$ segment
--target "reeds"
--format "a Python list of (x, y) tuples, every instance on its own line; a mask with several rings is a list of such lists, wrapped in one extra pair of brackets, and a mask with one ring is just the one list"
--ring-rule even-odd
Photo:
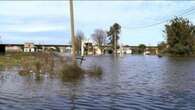
[(51, 53), (37, 53), (37, 54), (30, 56), (32, 57), (24, 58), (22, 59), (20, 65), (21, 63), (21, 68), (22, 68), (20, 72), (18, 72), (22, 75), (26, 75), (31, 73), (44, 74), (47, 72), (52, 72), (54, 67), (54, 60)]
[(103, 69), (100, 66), (96, 65), (91, 66), (91, 68), (87, 69), (88, 70), (84, 69), (78, 65), (70, 63), (72, 62), (66, 59), (68, 59), (69, 58), (58, 56), (56, 55), (51, 52), (41, 52), (37, 53), (17, 53), (6, 55), (6, 56), (15, 62), (13, 63), (19, 65), (20, 68), (19, 75), (24, 76), (31, 75), (34, 77), (38, 77), (38, 79), (46, 74), (50, 76), (56, 76), (62, 79), (62, 81), (67, 82), (74, 82), (82, 80), (85, 76), (89, 76), (95, 78), (99, 78), (101, 77), (103, 73)]

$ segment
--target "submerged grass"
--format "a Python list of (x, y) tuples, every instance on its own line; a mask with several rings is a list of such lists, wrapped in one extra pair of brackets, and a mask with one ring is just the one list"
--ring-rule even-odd
[(64, 64), (62, 68), (59, 73), (60, 73), (60, 79), (61, 77), (62, 81), (66, 82), (69, 81), (67, 82), (72, 81), (77, 81), (81, 80), (84, 76), (85, 72), (82, 68), (75, 64)]
[(35, 57), (30, 53), (7, 53), (4, 55), (0, 55), (0, 65), (3, 66), (11, 66), (20, 65), (20, 64), (22, 61), (22, 59), (31, 59)]
[(52, 55), (52, 53), (38, 53), (33, 55), (33, 59), (25, 59), (27, 58), (22, 59), (21, 63), (20, 64), (20, 65), (22, 68), (21, 72), (25, 74), (32, 73), (42, 74), (47, 73), (51, 73), (53, 71), (54, 65), (54, 59)]
[(90, 77), (97, 78), (101, 78), (102, 74), (103, 74), (103, 70), (101, 66), (95, 65), (91, 66), (91, 68), (87, 71), (87, 75), (88, 73)]
[(44, 52), (41, 52), (37, 53), (8, 53), (2, 56), (0, 56), (0, 66), (18, 66), (21, 68), (19, 72), (18, 72), (20, 76), (34, 75), (35, 77), (37, 76), (39, 77), (46, 73), (50, 75), (58, 76), (65, 82), (72, 82), (79, 81), (85, 77), (85, 73), (86, 74), (91, 77), (98, 77), (98, 78), (102, 75), (103, 71), (102, 68), (96, 65), (92, 66), (89, 70), (86, 70), (82, 68), (78, 65), (76, 65), (66, 61), (64, 57), (55, 57), (57, 56), (53, 53), (49, 52), (48, 53)]
[(60, 78), (61, 78), (63, 82), (74, 82), (82, 80), (85, 76), (86, 75), (90, 76), (88, 77), (98, 78), (100, 79), (103, 73), (103, 69), (99, 66), (95, 65), (93, 65), (90, 69), (86, 70), (82, 68), (78, 65), (72, 64), (64, 64), (60, 71)]

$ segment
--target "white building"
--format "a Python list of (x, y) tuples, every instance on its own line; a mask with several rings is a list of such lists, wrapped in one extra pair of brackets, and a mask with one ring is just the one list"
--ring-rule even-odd
[(5, 51), (8, 52), (22, 52), (23, 51), (21, 47), (22, 46), (12, 45), (8, 45), (6, 46), (5, 47)]
[(36, 45), (35, 47), (34, 43), (25, 43), (24, 46), (24, 52), (35, 52), (36, 50)]
[(126, 54), (132, 54), (132, 51), (131, 46), (126, 45), (122, 47), (123, 49), (123, 53)]

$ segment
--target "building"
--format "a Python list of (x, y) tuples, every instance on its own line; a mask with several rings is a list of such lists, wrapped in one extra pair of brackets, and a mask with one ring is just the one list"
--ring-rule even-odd
[(92, 52), (96, 55), (101, 55), (102, 53), (101, 49), (96, 45), (93, 46), (93, 51), (95, 52)]
[(127, 45), (123, 45), (125, 46), (122, 46), (123, 54), (132, 54), (132, 50), (131, 46)]
[(24, 52), (35, 52), (36, 50), (36, 45), (35, 47), (34, 43), (25, 43), (24, 46)]
[(84, 55), (94, 55), (95, 53), (94, 54), (95, 50), (94, 52), (94, 46), (92, 42), (90, 41), (82, 41), (81, 46), (81, 53), (82, 57)]
[[(23, 44), (0, 44), (0, 53), (11, 52), (35, 52), (52, 51), (64, 53), (72, 53), (72, 46), (70, 45), (61, 45), (43, 44), (25, 43)], [(95, 55), (108, 54), (112, 54), (113, 52), (111, 45), (104, 45), (102, 51), (101, 50), (98, 46), (93, 43), (94, 42), (84, 41), (86, 42), (82, 42), (81, 51), (81, 55)], [(132, 46), (126, 45), (122, 46), (122, 44), (118, 50), (117, 48), (117, 53), (120, 54), (137, 54), (138, 49), (139, 51), (139, 46)], [(147, 46), (144, 53), (146, 55), (154, 55), (158, 54), (158, 48), (155, 46)]]
[(0, 45), (4, 47), (1, 48), (4, 48), (5, 52), (22, 52), (23, 50), (23, 45), (19, 44), (2, 44)]
[(23, 44), (0, 44), (0, 53), (11, 52), (34, 52), (49, 51), (54, 51), (63, 53), (68, 52), (70, 53), (72, 49), (71, 50), (72, 46), (70, 45), (59, 45), (45, 44), (47, 45), (39, 44), (29, 43), (25, 43)]
[(147, 46), (145, 50), (144, 55), (155, 55), (159, 54), (158, 49), (158, 47), (154, 46)]

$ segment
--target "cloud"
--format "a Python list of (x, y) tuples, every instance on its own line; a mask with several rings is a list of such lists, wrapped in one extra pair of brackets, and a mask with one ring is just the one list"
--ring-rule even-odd
[(53, 17), (58, 16), (64, 16), (64, 14), (68, 14), (67, 11), (66, 7), (67, 3), (63, 1), (6, 1), (1, 1), (1, 10), (3, 10), (4, 11), (0, 11), (0, 15), (7, 16), (27, 17), (42, 16)]
[(30, 24), (22, 25), (7, 25), (3, 27), (6, 29), (1, 29), (1, 32), (19, 32), (17, 33), (22, 32), (42, 32), (57, 31), (65, 31), (65, 26), (61, 25), (48, 24), (38, 23), (28, 23)]
[(1, 22), (0, 20), (1, 26), (0, 24), (1, 32), (36, 32), (55, 31), (53, 30), (59, 31), (59, 30), (63, 31), (67, 31), (69, 26), (66, 26), (68, 21), (67, 14), (67, 10), (65, 6), (65, 2), (61, 1), (56, 2), (52, 1), (45, 2), (37, 1), (16, 1), (2, 2), (1, 0), (0, 9), (0, 14)]
[[(141, 43), (156, 45), (159, 41), (163, 40), (162, 31), (164, 28), (163, 24), (148, 28), (135, 29), (135, 27), (141, 27), (156, 23), (165, 19), (169, 19), (174, 16), (180, 14), (185, 10), (195, 5), (195, 1), (74, 1), (75, 23), (76, 30), (80, 30), (85, 33), (86, 37), (90, 38), (90, 36), (96, 28), (107, 30), (113, 23), (118, 22), (122, 26), (121, 41), (130, 44), (135, 45)], [(68, 1), (0, 1), (0, 33), (4, 38), (5, 42), (14, 42), (35, 41), (44, 40), (50, 43), (60, 43), (69, 42), (70, 38), (69, 3)], [(186, 16), (195, 23), (195, 18), (193, 14)], [(53, 36), (58, 36), (57, 38)]]
[(68, 37), (66, 32), (55, 31), (51, 31), (49, 32), (35, 32), (37, 33), (33, 32), (21, 33), (16, 32), (18, 33), (13, 32), (7, 33), (3, 33), (1, 39), (3, 43), (19, 43), (32, 42), (36, 43), (53, 44), (64, 44), (69, 42), (70, 41), (69, 37)]

